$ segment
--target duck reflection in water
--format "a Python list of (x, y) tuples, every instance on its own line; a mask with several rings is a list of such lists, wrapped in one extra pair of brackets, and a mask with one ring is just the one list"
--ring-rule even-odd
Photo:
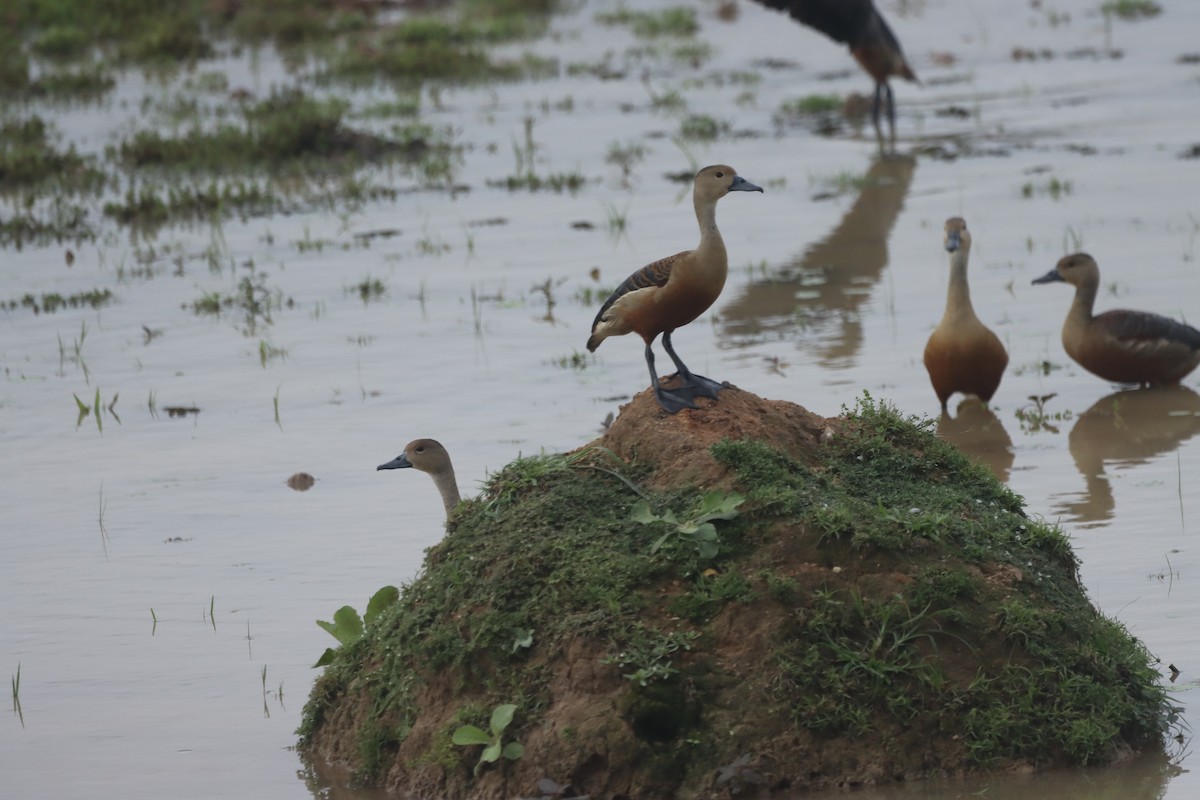
[(936, 425), (936, 436), (954, 445), (973, 461), (986, 467), (1002, 482), (1007, 483), (1015, 457), (1011, 439), (999, 418), (985, 403), (974, 397), (967, 397), (960, 402), (953, 418), (944, 409)]
[[(1086, 489), (1082, 494), (1061, 494), (1056, 512), (1073, 522), (1105, 524), (1114, 517), (1115, 499), (1105, 466), (1121, 469), (1143, 464), (1176, 450), (1181, 444), (1200, 432), (1200, 395), (1188, 387), (1173, 384), (1147, 388), (1117, 391), (1100, 399), (1079, 417), (1068, 436), (1069, 449), (1076, 466), (1085, 481)], [(1174, 489), (1164, 489), (1174, 500)]]
[(722, 308), (719, 334), (725, 343), (737, 347), (750, 347), (773, 341), (793, 339), (821, 366), (828, 369), (845, 369), (851, 367), (863, 344), (863, 329), (858, 310), (870, 300), (872, 288), (878, 283), (889, 260), (888, 239), (912, 182), (916, 161), (910, 157), (894, 156), (875, 160), (867, 171), (858, 198), (830, 233), (766, 277), (738, 288), (736, 296)]

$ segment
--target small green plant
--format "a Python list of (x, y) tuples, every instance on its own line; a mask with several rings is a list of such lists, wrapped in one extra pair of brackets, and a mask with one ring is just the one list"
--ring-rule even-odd
[(1152, 0), (1110, 0), (1101, 4), (1101, 11), (1106, 17), (1113, 16), (1129, 21), (1151, 18), (1159, 15), (1162, 11), (1161, 6)]
[(506, 744), (502, 742), (503, 733), (511, 723), (516, 709), (516, 704), (503, 704), (495, 708), (491, 715), (488, 733), (474, 725), (464, 725), (456, 729), (452, 735), (452, 743), (459, 746), (483, 745), (484, 748), (475, 767), (476, 774), (485, 763), (494, 763), (502, 756), (510, 760), (517, 760), (524, 755), (524, 747), (518, 741), (511, 741)]
[(259, 349), (260, 365), (265, 369), (268, 363), (273, 360), (285, 360), (288, 354), (286, 349), (277, 347), (273, 345), (268, 341), (264, 339), (259, 342)]
[(1050, 412), (1046, 411), (1046, 405), (1057, 393), (1050, 393), (1045, 395), (1032, 395), (1028, 397), (1032, 404), (1016, 409), (1015, 415), (1019, 421), (1021, 429), (1026, 433), (1032, 434), (1043, 430), (1057, 434), (1060, 430), (1055, 423), (1067, 421), (1074, 417), (1071, 411)]
[[(336, 638), (342, 646), (351, 645), (362, 636), (365, 626), (369, 624), (384, 610), (399, 600), (399, 590), (394, 586), (389, 585), (383, 587), (373, 594), (368, 602), (365, 614), (361, 617), (355, 609), (349, 605), (341, 607), (334, 613), (333, 622), (317, 620), (316, 624)], [(325, 666), (331, 663), (335, 656), (335, 648), (327, 648), (313, 667)]]
[(746, 500), (741, 494), (712, 491), (703, 496), (699, 510), (690, 518), (681, 522), (674, 512), (668, 509), (664, 514), (658, 515), (652, 512), (646, 500), (641, 500), (632, 507), (631, 519), (642, 524), (652, 524), (663, 522), (674, 527), (654, 542), (650, 549), (651, 554), (657, 553), (674, 536), (695, 546), (701, 558), (706, 559), (714, 558), (719, 550), (719, 540), (713, 520), (729, 520), (738, 516), (737, 507)]
[(21, 723), (22, 727), (24, 727), (23, 713), (19, 696), (20, 686), (20, 678), (21, 666), (19, 661), (17, 670), (15, 674), (11, 679), (12, 687), (12, 694), (13, 710), (17, 715)]
[(623, 673), (624, 678), (644, 688), (654, 681), (666, 681), (679, 672), (674, 666), (671, 657), (680, 650), (690, 651), (699, 634), (695, 632), (681, 632), (667, 633), (639, 624), (632, 631), (625, 645), (617, 655), (605, 658), (602, 663), (613, 663), (622, 669), (634, 668), (631, 672)]
[(686, 141), (712, 141), (716, 139), (726, 130), (728, 126), (707, 115), (694, 114), (686, 117), (680, 122), (680, 138)]
[(784, 101), (779, 108), (780, 116), (793, 117), (829, 113), (837, 111), (841, 108), (843, 102), (841, 97), (835, 94), (815, 94)]

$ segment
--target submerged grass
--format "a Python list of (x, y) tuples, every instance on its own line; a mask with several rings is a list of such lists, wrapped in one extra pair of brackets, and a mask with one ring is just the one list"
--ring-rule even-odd
[[(651, 493), (639, 485), (649, 476), (597, 447), (574, 455), (518, 459), (489, 480), (481, 496), (458, 507), (443, 541), (430, 550), (424, 570), (356, 644), (341, 650), (314, 687), (299, 734), (306, 746), (331, 722), (326, 715), (345, 700), (371, 713), (350, 735), (357, 741), (362, 779), (386, 771), (409, 733), (432, 709), (417, 699), (447, 693), (480, 714), (498, 703), (520, 700), (522, 730), (531, 731), (549, 702), (546, 676), (569, 649), (598, 650), (603, 663), (616, 665), (629, 684), (615, 712), (672, 775), (707, 774), (727, 739), (728, 713), (754, 713), (754, 702), (785, 709), (782, 731), (765, 709), (758, 725), (767, 738), (819, 735), (835, 760), (866, 732), (890, 742), (937, 740), (946, 744), (941, 766), (1101, 762), (1125, 745), (1152, 748), (1175, 719), (1144, 646), (1093, 608), (1077, 581), (1077, 560), (1061, 531), (1024, 516), (1020, 498), (930, 432), (931, 423), (905, 417), (867, 397), (837, 422), (838, 433), (804, 464), (757, 441), (721, 441), (710, 452), (733, 472), (746, 499), (734, 519), (721, 515), (712, 553), (697, 547), (681, 532), (720, 502), (690, 487)], [(719, 675), (736, 653), (752, 653), (754, 691), (731, 703), (725, 691), (743, 681)], [(446, 745), (420, 757), (449, 769), (468, 765)], [(771, 633), (745, 633), (729, 619), (753, 620)]]

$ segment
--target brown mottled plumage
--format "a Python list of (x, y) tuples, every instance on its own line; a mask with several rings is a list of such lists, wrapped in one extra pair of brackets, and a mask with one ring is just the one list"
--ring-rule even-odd
[(1062, 328), (1062, 341), (1065, 350), (1076, 362), (1095, 375), (1114, 383), (1148, 385), (1177, 383), (1200, 364), (1200, 330), (1158, 314), (1129, 310), (1111, 310), (1098, 315), (1092, 314), (1099, 283), (1099, 269), (1094, 259), (1086, 253), (1077, 253), (1061, 258), (1053, 269), (1032, 283), (1067, 282), (1075, 287), (1075, 296)]
[(846, 44), (856, 60), (875, 82), (872, 106), (872, 118), (879, 142), (883, 141), (879, 118), (881, 107), (886, 102), (891, 144), (895, 143), (895, 113), (893, 93), (888, 80), (893, 76), (919, 82), (903, 53), (900, 43), (871, 0), (758, 0), (761, 4), (774, 9), (785, 11), (796, 20), (825, 34), (835, 41)]
[(986, 403), (996, 392), (1008, 362), (1008, 355), (998, 337), (978, 319), (971, 303), (967, 272), (971, 238), (963, 219), (956, 217), (947, 220), (944, 227), (944, 244), (950, 255), (950, 278), (944, 315), (927, 342), (924, 353), (924, 362), (943, 411), (947, 408), (948, 399), (956, 392), (977, 396)]
[[(716, 203), (730, 191), (764, 191), (759, 187), (747, 181), (727, 165), (715, 165), (699, 170), (694, 181), (693, 202), (701, 234), (700, 244), (693, 250), (684, 251), (642, 267), (627, 278), (604, 303), (594, 320), (586, 348), (594, 352), (605, 338), (636, 331), (645, 341), (645, 356), (651, 375), (653, 388), (661, 406), (670, 413), (697, 406), (692, 402), (696, 396), (715, 397), (722, 385), (690, 372), (675, 353), (669, 337), (674, 330), (693, 321), (712, 305), (720, 294), (727, 276), (727, 252), (716, 223)], [(683, 387), (668, 391), (659, 386), (652, 348), (653, 341), (661, 332), (664, 347), (684, 381)]]
[(401, 454), (391, 461), (378, 466), (377, 470), (405, 468), (413, 468), (431, 475), (441, 495), (447, 515), (457, 506), (461, 499), (450, 457), (445, 449), (438, 441), (431, 439), (418, 439), (407, 444)]

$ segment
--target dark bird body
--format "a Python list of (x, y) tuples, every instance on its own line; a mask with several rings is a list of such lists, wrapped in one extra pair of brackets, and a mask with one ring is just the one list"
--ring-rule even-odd
[(1153, 385), (1178, 383), (1200, 364), (1200, 330), (1164, 316), (1148, 312), (1118, 309), (1094, 315), (1093, 308), (1100, 281), (1098, 266), (1090, 255), (1077, 253), (1061, 258), (1055, 268), (1032, 282), (1036, 284), (1064, 282), (1075, 286), (1075, 296), (1062, 329), (1062, 342), (1067, 354), (1087, 370), (1108, 381), (1123, 384)]
[[(713, 165), (700, 170), (696, 175), (693, 192), (694, 207), (701, 234), (700, 244), (693, 250), (683, 251), (642, 267), (623, 281), (603, 305), (594, 320), (587, 344), (588, 350), (594, 352), (606, 337), (637, 332), (645, 341), (645, 357), (652, 379), (652, 387), (661, 406), (670, 413), (696, 407), (693, 401), (698, 395), (715, 398), (722, 385), (705, 377), (691, 373), (675, 353), (670, 340), (672, 331), (695, 320), (717, 300), (724, 286), (728, 269), (727, 251), (716, 224), (715, 211), (717, 202), (730, 191), (762, 191), (761, 187), (748, 182), (727, 165)], [(681, 387), (669, 391), (660, 387), (651, 344), (660, 333), (663, 338), (663, 346), (684, 382)]]
[(895, 144), (895, 110), (893, 93), (888, 79), (894, 76), (919, 83), (914, 71), (907, 61), (898, 40), (871, 0), (758, 0), (762, 5), (785, 12), (801, 23), (823, 33), (835, 41), (847, 45), (856, 60), (875, 82), (872, 106), (872, 119), (878, 139), (882, 144), (883, 138), (880, 122), (880, 113), (885, 104), (889, 125), (890, 143)]

